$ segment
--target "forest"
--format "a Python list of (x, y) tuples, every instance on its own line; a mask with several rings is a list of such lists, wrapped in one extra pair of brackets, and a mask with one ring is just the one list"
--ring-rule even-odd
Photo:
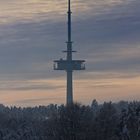
[(77, 103), (72, 104), (74, 105), (61, 105), (51, 104), (47, 106), (28, 107), (24, 108), (18, 107), (8, 107), (1, 104), (0, 107), (0, 140), (140, 140), (140, 101), (134, 101), (130, 102), (126, 101), (121, 101), (116, 103), (108, 102), (104, 102), (103, 104), (99, 104), (96, 100), (93, 100), (91, 105), (84, 105)]

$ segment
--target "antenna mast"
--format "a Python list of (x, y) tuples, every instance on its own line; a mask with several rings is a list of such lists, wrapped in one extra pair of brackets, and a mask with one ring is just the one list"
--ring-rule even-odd
[(84, 65), (85, 60), (73, 60), (72, 57), (72, 53), (76, 51), (74, 51), (73, 52), (72, 47), (71, 32), (71, 13), (72, 15), (71, 8), (71, 0), (68, 0), (68, 13), (67, 11), (68, 15), (68, 34), (67, 49), (66, 51), (62, 51), (66, 53), (67, 53), (67, 57), (66, 60), (61, 59), (59, 60), (55, 60), (54, 63), (54, 70), (65, 70), (67, 74), (67, 100), (66, 98), (67, 105), (73, 104), (73, 71), (76, 70), (85, 70), (85, 63)]

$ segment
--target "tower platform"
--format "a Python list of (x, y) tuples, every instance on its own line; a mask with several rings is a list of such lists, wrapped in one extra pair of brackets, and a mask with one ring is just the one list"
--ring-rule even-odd
[(64, 70), (68, 71), (79, 70), (85, 70), (85, 60), (70, 60), (72, 61), (66, 60), (61, 59), (59, 60), (55, 60), (54, 63), (54, 70)]

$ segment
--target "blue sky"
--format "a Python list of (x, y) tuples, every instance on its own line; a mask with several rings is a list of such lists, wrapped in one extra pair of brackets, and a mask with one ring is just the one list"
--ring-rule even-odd
[[(67, 19), (66, 15), (67, 7), (67, 0), (25, 0), (21, 1), (17, 0), (0, 0), (0, 69), (0, 102), (7, 105), (28, 106), (32, 106), (41, 104), (45, 105), (51, 103), (65, 103), (65, 72), (53, 71), (53, 60), (63, 57), (65, 58), (65, 55), (61, 53), (61, 50), (65, 50), (66, 46), (65, 42), (67, 39)], [(74, 96), (76, 101), (87, 104), (91, 102), (94, 98), (101, 102), (111, 100), (116, 101), (124, 99), (125, 100), (140, 100), (140, 38), (139, 40), (140, 33), (140, 1), (138, 0), (72, 0), (73, 20), (73, 30), (74, 50), (78, 51), (74, 57), (80, 59), (86, 59), (87, 70), (83, 72), (75, 72)]]

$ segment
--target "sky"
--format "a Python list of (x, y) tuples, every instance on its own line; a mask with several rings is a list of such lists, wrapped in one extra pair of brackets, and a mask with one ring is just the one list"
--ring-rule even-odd
[[(53, 60), (66, 57), (61, 51), (66, 49), (67, 33), (67, 0), (0, 0), (0, 103), (9, 106), (30, 106), (47, 105), (51, 103), (58, 104), (65, 103), (66, 93), (66, 73), (63, 71), (53, 71)], [(138, 0), (72, 0), (72, 39), (74, 42), (73, 49), (79, 51), (74, 55), (74, 59), (86, 59), (86, 71), (74, 72), (74, 100), (84, 104), (90, 104), (94, 98), (101, 103), (112, 100), (114, 102), (122, 100), (140, 100), (140, 18), (140, 1)]]

